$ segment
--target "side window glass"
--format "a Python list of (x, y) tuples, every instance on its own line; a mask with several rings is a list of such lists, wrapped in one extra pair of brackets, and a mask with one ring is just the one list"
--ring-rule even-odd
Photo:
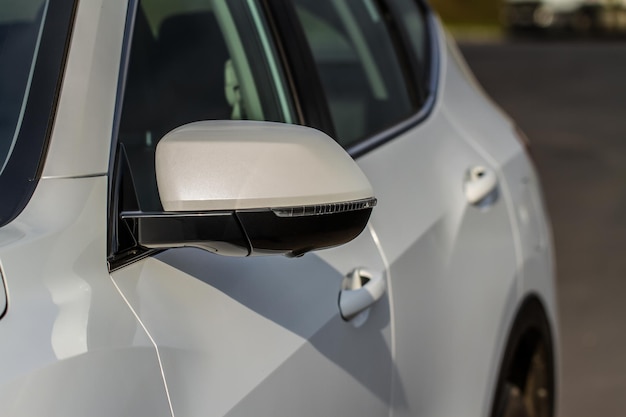
[(401, 23), (406, 31), (410, 45), (422, 71), (419, 78), (424, 85), (427, 83), (428, 75), (425, 70), (428, 62), (428, 42), (427, 27), (424, 13), (419, 7), (415, 0), (388, 0), (395, 7)]
[(141, 209), (145, 211), (161, 210), (156, 183), (154, 165), (154, 152), (159, 139), (176, 127), (199, 120), (236, 120), (240, 119), (293, 122), (292, 104), (283, 83), (284, 78), (263, 17), (255, 1), (237, 0), (139, 0), (134, 23), (123, 105), (118, 136), (126, 151), (137, 191)]
[(395, 48), (384, 19), (373, 0), (332, 0), (328, 1), (308, 0), (295, 0), (297, 14), (314, 57), (325, 92), (339, 143), (346, 148), (361, 139), (380, 131), (409, 116), (414, 109)]

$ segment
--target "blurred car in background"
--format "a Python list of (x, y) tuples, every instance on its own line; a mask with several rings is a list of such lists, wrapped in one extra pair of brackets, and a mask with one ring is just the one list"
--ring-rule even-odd
[(626, 0), (504, 0), (501, 12), (501, 19), (506, 28), (514, 32), (523, 30), (534, 29), (549, 31), (569, 31), (578, 33), (601, 32), (620, 32), (626, 28)]
[(0, 3), (0, 399), (3, 417), (20, 416), (318, 416), (403, 417), (554, 415), (558, 365), (557, 327), (552, 242), (539, 182), (522, 132), (480, 89), (456, 47), (425, 1), (403, 0), (23, 0)]

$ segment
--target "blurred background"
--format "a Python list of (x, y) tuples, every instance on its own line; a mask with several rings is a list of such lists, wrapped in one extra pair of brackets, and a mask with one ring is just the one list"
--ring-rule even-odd
[(457, 40), (471, 68), (489, 95), (515, 120), (530, 139), (534, 159), (543, 182), (543, 191), (552, 222), (556, 249), (558, 298), (561, 324), (560, 335), (562, 365), (560, 387), (560, 417), (622, 416), (626, 413), (626, 214), (626, 1), (600, 0), (503, 1), (493, 0), (430, 0)]

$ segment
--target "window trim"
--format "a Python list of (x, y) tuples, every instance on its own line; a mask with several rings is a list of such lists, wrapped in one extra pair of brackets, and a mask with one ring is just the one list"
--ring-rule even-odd
[[(122, 45), (120, 63), (118, 73), (119, 74), (116, 89), (116, 96), (114, 108), (114, 116), (113, 120), (109, 164), (109, 182), (108, 187), (110, 196), (114, 185), (112, 178), (112, 174), (114, 173), (115, 159), (117, 152), (118, 141), (123, 101), (130, 58), (130, 52), (134, 27), (138, 4), (138, 0), (129, 0), (127, 8)], [(109, 201), (109, 212), (110, 210), (111, 201)]]
[(114, 258), (118, 253), (118, 249), (114, 243), (118, 238), (119, 216), (119, 198), (118, 194), (121, 186), (120, 181), (121, 171), (124, 167), (118, 164), (119, 160), (118, 150), (119, 146), (119, 130), (121, 122), (122, 109), (130, 59), (131, 47), (137, 11), (139, 0), (129, 0), (128, 2), (122, 46), (118, 80), (116, 90), (116, 96), (113, 121), (108, 173), (107, 227), (107, 261), (109, 273), (161, 251), (153, 249), (138, 250), (137, 252), (118, 258)]
[[(413, 89), (412, 93), (416, 102), (418, 109), (422, 107), (427, 97), (428, 91), (424, 82), (420, 77), (420, 72), (424, 71), (428, 72), (427, 64), (421, 62), (415, 52), (410, 39), (410, 35), (406, 27), (402, 22), (401, 13), (395, 1), (391, 0), (379, 0), (388, 14), (388, 25), (395, 41), (394, 45), (399, 56), (403, 64), (403, 69), (407, 81)], [(424, 8), (414, 0), (412, 1), (425, 19), (426, 14)], [(427, 48), (426, 53), (430, 54), (430, 48)], [(426, 32), (427, 39), (430, 39), (430, 35)]]
[[(62, 1), (55, 7), (49, 3), (43, 29), (38, 54), (35, 61), (33, 75), (22, 123), (13, 151), (0, 178), (0, 192), (3, 196), (3, 203), (0, 209), (0, 228), (14, 220), (24, 210), (34, 193), (42, 174), (56, 118), (58, 104), (67, 63), (67, 59), (73, 34), (74, 25), (78, 4), (77, 0)], [(64, 42), (58, 41), (61, 36)]]
[[(346, 149), (351, 156), (356, 159), (366, 154), (409, 130), (425, 121), (431, 114), (436, 104), (438, 94), (440, 74), (440, 65), (441, 53), (439, 43), (437, 17), (430, 7), (426, 6), (423, 2), (419, 1), (417, 3), (422, 5), (425, 15), (428, 43), (428, 48), (427, 53), (430, 58), (425, 66), (428, 70), (428, 84), (425, 98), (420, 108), (410, 117), (392, 126), (385, 130), (368, 137), (351, 146)], [(402, 45), (412, 57), (411, 62), (418, 62), (410, 45), (406, 44)], [(418, 68), (410, 68), (415, 72)], [(394, 15), (394, 21), (399, 21)]]
[(323, 89), (321, 80), (317, 71), (310, 69), (315, 68), (315, 62), (302, 27), (301, 26), (293, 4), (290, 0), (262, 0), (267, 19), (273, 29), (274, 41), (280, 54), (285, 75), (289, 78), (287, 85), (291, 87), (291, 92), (297, 111), (301, 116), (299, 123), (319, 130), (334, 138), (336, 137), (335, 129), (327, 103), (327, 99)]
[(111, 272), (111, 262), (110, 260), (117, 251), (113, 244), (117, 238), (118, 218), (117, 211), (118, 207), (117, 188), (116, 186), (118, 174), (117, 169), (117, 157), (119, 129), (121, 122), (121, 109), (122, 107), (130, 57), (130, 48), (137, 10), (138, 0), (129, 0), (127, 6), (119, 69), (116, 90), (116, 95), (112, 128), (111, 144), (109, 152), (107, 216), (107, 263)]
[[(318, 70), (310, 70), (316, 67), (314, 58), (298, 19), (292, 2), (288, 0), (263, 0), (268, 20), (275, 22), (274, 42), (285, 52), (281, 55), (285, 72), (290, 79), (288, 83), (292, 88), (292, 94), (297, 108), (302, 110), (303, 119), (300, 123), (320, 130), (336, 139), (334, 126)], [(390, 126), (384, 130), (365, 137), (345, 149), (355, 159), (368, 153), (421, 123), (428, 118), (435, 106), (438, 92), (440, 61), (440, 53), (437, 20), (431, 8), (421, 0), (415, 0), (416, 4), (424, 13), (427, 41), (427, 53), (430, 59), (424, 65), (428, 71), (426, 90), (420, 92), (416, 85), (416, 77), (405, 77), (406, 87), (415, 89), (410, 95), (420, 99), (414, 112), (407, 118)], [(407, 72), (413, 73), (421, 69), (417, 67), (419, 61), (404, 34), (405, 30), (393, 7), (385, 3), (384, 9), (390, 11), (392, 22), (396, 27), (397, 34), (392, 34), (392, 39), (403, 52), (399, 58), (401, 64), (410, 66)]]

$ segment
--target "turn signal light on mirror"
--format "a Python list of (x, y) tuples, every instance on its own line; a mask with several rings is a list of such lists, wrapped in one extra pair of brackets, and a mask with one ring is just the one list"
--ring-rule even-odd
[(341, 213), (374, 208), (377, 204), (377, 199), (373, 197), (372, 198), (354, 201), (319, 205), (312, 205), (295, 207), (273, 208), (272, 210), (277, 217), (299, 217)]

